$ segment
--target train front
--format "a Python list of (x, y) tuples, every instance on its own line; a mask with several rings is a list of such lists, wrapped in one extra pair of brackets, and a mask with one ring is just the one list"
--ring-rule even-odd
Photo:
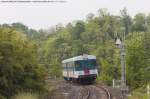
[(76, 60), (75, 63), (75, 72), (77, 76), (79, 82), (94, 82), (97, 76), (98, 72), (97, 66), (98, 67), (96, 63), (96, 57), (92, 55), (83, 55), (82, 58), (82, 60)]

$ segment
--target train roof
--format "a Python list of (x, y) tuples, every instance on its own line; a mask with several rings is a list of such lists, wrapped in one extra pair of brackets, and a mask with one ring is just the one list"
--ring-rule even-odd
[(89, 55), (85, 54), (87, 55), (82, 55), (74, 57), (67, 59), (63, 60), (62, 63), (67, 63), (68, 62), (80, 60), (89, 59), (96, 59), (96, 56), (92, 55)]

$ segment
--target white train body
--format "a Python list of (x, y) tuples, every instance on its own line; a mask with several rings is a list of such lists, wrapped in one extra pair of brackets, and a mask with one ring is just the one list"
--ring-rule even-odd
[(63, 67), (63, 76), (65, 80), (81, 80), (83, 79), (86, 80), (84, 79), (88, 80), (86, 79), (93, 81), (96, 79), (98, 72), (96, 62), (96, 56), (90, 55), (81, 55), (79, 56), (78, 56), (64, 60), (62, 61)]

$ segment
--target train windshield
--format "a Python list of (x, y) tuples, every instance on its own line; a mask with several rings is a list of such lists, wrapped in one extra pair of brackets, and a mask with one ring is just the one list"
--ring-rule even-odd
[(78, 70), (89, 69), (95, 69), (96, 67), (96, 60), (95, 59), (91, 59), (89, 60), (81, 60), (75, 61), (75, 68), (78, 72)]

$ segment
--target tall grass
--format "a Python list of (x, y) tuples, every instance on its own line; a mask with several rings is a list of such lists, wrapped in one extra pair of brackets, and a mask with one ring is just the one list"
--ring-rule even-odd
[(144, 85), (143, 87), (137, 89), (132, 92), (130, 97), (127, 99), (149, 99), (147, 95), (146, 89)]
[(150, 99), (146, 96), (148, 95), (145, 93), (134, 92), (132, 95), (133, 96), (128, 97), (128, 99)]
[(20, 93), (16, 95), (15, 95), (13, 99), (39, 99), (39, 95), (35, 93), (29, 92), (22, 92), (24, 93)]

